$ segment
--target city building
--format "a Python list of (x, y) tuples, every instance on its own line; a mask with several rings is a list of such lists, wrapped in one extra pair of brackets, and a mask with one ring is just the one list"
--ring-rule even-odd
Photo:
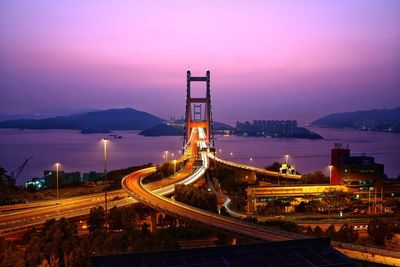
[[(59, 183), (59, 187), (62, 187), (72, 185), (79, 185), (81, 182), (81, 176), (80, 172), (76, 171), (76, 172), (67, 173), (63, 171), (59, 171), (58, 174)], [(44, 172), (44, 176), (46, 180), (45, 186), (48, 188), (55, 188), (57, 185), (57, 174), (55, 171), (49, 170), (45, 170)]]
[(236, 122), (235, 133), (241, 135), (260, 136), (283, 137), (289, 136), (295, 133), (297, 129), (297, 120), (254, 120), (252, 124), (248, 121), (244, 122)]
[(103, 179), (104, 175), (104, 173), (103, 172), (99, 172), (91, 171), (87, 173), (83, 173), (82, 180), (84, 182), (94, 182)]
[(331, 151), (332, 179), (332, 184), (337, 185), (345, 185), (355, 191), (367, 191), (372, 189), (379, 191), (382, 189), (385, 179), (384, 168), (383, 164), (376, 163), (374, 157), (364, 155), (358, 156), (350, 156), (350, 150), (347, 144), (346, 148), (341, 144), (336, 143), (334, 147)]

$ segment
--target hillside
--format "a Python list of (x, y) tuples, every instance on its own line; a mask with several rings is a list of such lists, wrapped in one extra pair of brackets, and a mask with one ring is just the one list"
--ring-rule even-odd
[(341, 113), (334, 113), (318, 119), (312, 122), (311, 125), (316, 126), (322, 127), (343, 128), (351, 128), (363, 130), (390, 131), (388, 132), (400, 132), (400, 107), (392, 109), (384, 109), (378, 110), (378, 109), (362, 111)]
[(155, 126), (163, 122), (164, 120), (151, 114), (133, 109), (134, 108), (125, 108), (123, 109), (111, 109), (107, 110), (90, 112), (82, 114), (77, 114), (66, 116), (60, 116), (43, 119), (21, 119), (5, 121), (0, 123), (0, 128), (14, 128), (37, 129), (74, 129), (79, 130), (90, 129), (94, 131), (109, 130), (141, 130)]

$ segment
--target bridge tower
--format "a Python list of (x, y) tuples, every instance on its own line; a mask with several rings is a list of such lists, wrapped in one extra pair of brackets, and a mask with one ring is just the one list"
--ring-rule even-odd
[[(187, 70), (187, 87), (186, 104), (185, 121), (183, 143), (184, 148), (190, 137), (192, 129), (197, 127), (204, 128), (206, 135), (206, 140), (209, 146), (214, 147), (214, 137), (212, 117), (211, 101), (210, 86), (210, 72), (208, 69), (206, 72), (206, 76), (198, 77), (191, 76), (190, 70)], [(191, 97), (191, 82), (206, 82), (206, 96), (203, 98), (197, 98)], [(204, 117), (202, 111), (202, 107), (204, 107)]]

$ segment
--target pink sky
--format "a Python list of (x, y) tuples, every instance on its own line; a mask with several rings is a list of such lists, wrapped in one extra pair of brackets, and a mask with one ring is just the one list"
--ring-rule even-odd
[(213, 107), (215, 119), (227, 122), (249, 119), (296, 119), (307, 122), (328, 113), (373, 108), (392, 108), (400, 104), (400, 1), (355, 1), (351, 0), (333, 1), (155, 1), (22, 1), (2, 0), (0, 6), (0, 113), (60, 112), (90, 107), (96, 108), (133, 107), (167, 118), (171, 115), (180, 116), (184, 113), (185, 73), (188, 65), (194, 75), (202, 75), (207, 68), (211, 70)]

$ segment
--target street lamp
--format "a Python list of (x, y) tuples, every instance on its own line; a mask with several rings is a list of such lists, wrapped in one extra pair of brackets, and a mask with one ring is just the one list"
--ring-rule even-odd
[(165, 159), (165, 161), (168, 161), (168, 154), (169, 152), (168, 151), (164, 151)]
[(110, 141), (106, 138), (103, 138), (102, 140), (104, 147), (104, 188), (105, 196), (104, 194), (105, 200), (105, 228), (107, 232), (108, 224), (108, 218), (107, 213), (108, 209), (107, 204), (107, 184), (106, 186), (107, 178), (107, 142)]
[(252, 156), (251, 158), (250, 156), (250, 162), (254, 161), (253, 160)]
[(60, 163), (55, 163), (56, 169), (56, 190), (57, 202), (59, 199), (59, 167)]
[(230, 156), (232, 157), (233, 156), (233, 152), (230, 152)]
[(330, 187), (332, 184), (331, 180), (332, 178), (332, 171), (333, 165), (329, 165), (329, 173), (330, 183)]
[(174, 175), (176, 172), (176, 159), (173, 160), (174, 168)]
[(285, 156), (285, 163), (288, 164), (288, 160), (289, 156), (287, 153)]

